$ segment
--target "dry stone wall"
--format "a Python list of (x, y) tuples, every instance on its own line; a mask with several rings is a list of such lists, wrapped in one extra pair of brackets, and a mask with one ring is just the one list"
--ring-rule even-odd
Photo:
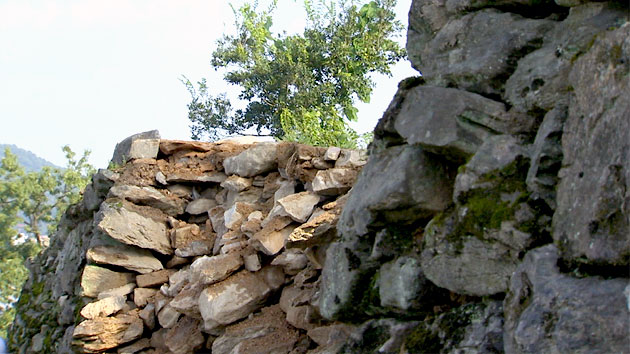
[(33, 273), (22, 294), (10, 344), (15, 352), (37, 353), (47, 352), (190, 353), (196, 352), (247, 353), (261, 346), (275, 352), (304, 352), (309, 348), (327, 349), (330, 333), (317, 308), (319, 279), (326, 245), (336, 234), (336, 223), (346, 196), (366, 159), (365, 152), (335, 148), (318, 148), (290, 143), (241, 144), (233, 141), (207, 143), (161, 140), (157, 131), (136, 134), (116, 146), (111, 169), (99, 170), (84, 193), (83, 201), (68, 211), (50, 248), (30, 266)]
[(113, 161), (125, 167), (97, 172), (82, 201), (67, 212), (50, 247), (30, 265), (32, 273), (20, 298), (9, 344), (17, 352), (53, 352), (90, 351), (164, 353), (627, 353), (630, 347), (630, 70), (630, 9), (626, 1), (548, 0), (413, 0), (410, 11), (407, 49), (413, 66), (425, 76), (404, 80), (375, 129), (367, 163), (363, 152), (283, 143), (246, 145), (225, 142), (215, 144), (161, 140), (155, 131), (132, 137), (117, 145)]

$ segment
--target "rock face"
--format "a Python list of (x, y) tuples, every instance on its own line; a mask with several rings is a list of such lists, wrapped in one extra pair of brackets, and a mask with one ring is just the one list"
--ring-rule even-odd
[(376, 128), (368, 159), (362, 151), (284, 143), (241, 144), (227, 141), (212, 143), (159, 140), (157, 133), (143, 133), (120, 142), (113, 157), (116, 164), (128, 163), (114, 170), (98, 170), (80, 203), (67, 210), (49, 248), (30, 264), (31, 273), (17, 306), (8, 344), (15, 353), (61, 352), (222, 353), (506, 353), (627, 352), (630, 347), (630, 209), (630, 119), (630, 22), (627, 5), (618, 1), (528, 0), (413, 0), (410, 12), (407, 48), (412, 64), (425, 75), (404, 80)]

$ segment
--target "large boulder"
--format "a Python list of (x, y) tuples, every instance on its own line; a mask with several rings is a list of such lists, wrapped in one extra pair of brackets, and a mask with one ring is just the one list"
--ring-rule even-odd
[(574, 89), (562, 140), (564, 158), (557, 190), (557, 208), (553, 219), (554, 239), (565, 259), (581, 262), (625, 266), (630, 265), (630, 157), (630, 103), (627, 98), (630, 94), (630, 24), (626, 24), (620, 28), (603, 33), (595, 38), (590, 51), (577, 59), (569, 76), (570, 82)]
[(627, 278), (605, 279), (597, 277), (576, 278), (560, 272), (558, 250), (554, 245), (548, 245), (529, 252), (511, 277), (510, 290), (504, 301), (505, 319), (505, 331), (504, 336), (506, 353), (540, 352), (555, 353), (580, 352), (619, 353), (626, 352), (630, 346), (630, 310), (628, 306), (629, 282)]

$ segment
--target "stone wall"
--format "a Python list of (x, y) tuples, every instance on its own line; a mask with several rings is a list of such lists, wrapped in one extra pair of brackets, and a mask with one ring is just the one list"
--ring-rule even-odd
[(630, 154), (630, 16), (627, 2), (414, 0), (410, 12), (407, 48), (412, 65), (424, 75), (401, 82), (398, 92), (376, 128), (368, 162), (357, 181), (344, 208), (338, 226), (340, 238), (329, 247), (322, 276), (320, 311), (326, 319), (361, 322), (366, 332), (345, 344), (345, 352), (415, 353), (426, 352), (507, 353), (622, 352), (630, 351)]
[(425, 76), (404, 80), (376, 129), (366, 165), (362, 152), (285, 144), (242, 145), (228, 142), (214, 144), (160, 140), (154, 131), (136, 136), (118, 144), (113, 161), (125, 166), (96, 173), (81, 202), (67, 212), (50, 248), (30, 265), (32, 274), (21, 296), (10, 344), (15, 352), (69, 352), (73, 350), (160, 353), (210, 352), (215, 353), (553, 353), (576, 352), (625, 353), (630, 349), (630, 16), (627, 1), (591, 2), (583, 0), (529, 1), (414, 0), (410, 12), (407, 50), (412, 63)]
[(32, 275), (25, 287), (17, 307), (18, 314), (11, 332), (10, 345), (13, 351), (30, 353), (53, 352), (185, 353), (200, 352), (227, 353), (251, 353), (250, 348), (261, 346), (281, 352), (319, 347), (325, 348), (330, 331), (316, 309), (317, 291), (326, 246), (336, 234), (336, 223), (346, 196), (366, 159), (365, 152), (335, 148), (318, 148), (290, 143), (241, 144), (236, 142), (205, 143), (163, 140), (153, 131), (132, 136), (117, 145), (110, 169), (98, 171), (84, 193), (83, 200), (67, 212), (50, 247), (30, 265)]

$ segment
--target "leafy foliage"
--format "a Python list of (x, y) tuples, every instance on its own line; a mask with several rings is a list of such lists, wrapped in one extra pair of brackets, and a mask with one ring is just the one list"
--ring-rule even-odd
[(358, 135), (348, 126), (348, 122), (357, 120), (356, 99), (368, 103), (374, 84), (369, 75), (375, 72), (391, 75), (389, 67), (405, 56), (404, 50), (392, 39), (402, 28), (393, 11), (396, 0), (375, 0), (361, 5), (358, 0), (342, 0), (336, 4), (333, 0), (303, 1), (307, 14), (307, 25), (302, 34), (291, 35), (271, 33), (274, 4), (266, 11), (258, 11), (255, 5), (246, 4), (235, 11), (237, 35), (224, 35), (213, 54), (211, 64), (215, 70), (225, 70), (224, 78), (228, 83), (240, 86), (241, 91), (237, 98), (246, 102), (245, 109), (234, 109), (226, 94), (213, 95), (209, 84), (204, 78), (195, 85), (186, 79), (182, 80), (193, 98), (188, 106), (193, 140), (205, 136), (214, 139), (227, 135), (253, 133), (259, 135), (268, 134), (277, 138), (316, 145), (356, 146)]
[[(43, 233), (39, 226), (44, 222), (48, 224), (48, 234), (53, 234), (61, 216), (67, 207), (80, 199), (80, 193), (88, 183), (95, 169), (86, 162), (89, 152), (85, 152), (81, 158), (76, 159), (76, 154), (66, 145), (63, 149), (66, 155), (67, 167), (63, 169), (46, 166), (39, 171), (27, 172), (18, 162), (17, 157), (7, 148), (0, 164), (0, 336), (4, 337), (15, 315), (13, 305), (19, 296), (22, 285), (29, 275), (24, 265), (25, 260), (36, 255), (45, 245)], [(19, 235), (17, 228), (18, 223), (24, 223), (25, 235)]]

